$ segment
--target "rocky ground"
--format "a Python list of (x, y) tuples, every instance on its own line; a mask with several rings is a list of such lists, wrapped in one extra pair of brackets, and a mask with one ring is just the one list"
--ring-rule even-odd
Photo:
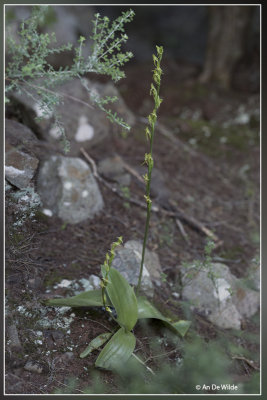
[[(173, 382), (167, 379), (161, 367), (169, 365), (177, 371), (190, 365), (191, 371), (186, 383), (180, 382), (184, 393), (196, 393), (195, 387), (210, 368), (208, 358), (198, 364), (194, 359), (203, 359), (205, 351), (201, 345), (197, 346), (195, 340), (202, 340), (210, 351), (211, 361), (217, 354), (227, 363), (213, 369), (219, 375), (227, 372), (227, 378), (237, 385), (240, 393), (258, 393), (257, 373), (259, 369), (259, 283), (259, 201), (260, 156), (259, 149), (259, 94), (245, 91), (226, 92), (213, 87), (200, 85), (197, 80), (198, 68), (169, 59), (163, 64), (162, 103), (155, 139), (152, 197), (156, 210), (152, 213), (143, 289), (162, 312), (175, 319), (189, 319), (193, 324), (184, 340), (175, 338), (159, 323), (152, 320), (148, 325), (139, 324), (134, 328), (137, 339), (136, 352), (159, 377), (157, 387), (148, 384), (153, 377), (147, 369), (147, 388), (134, 384), (134, 380), (118, 380), (115, 374), (108, 371), (96, 371), (94, 364), (97, 352), (82, 360), (79, 355), (93, 338), (103, 332), (103, 326), (111, 331), (115, 326), (102, 309), (77, 309), (46, 307), (44, 300), (58, 296), (68, 296), (99, 286), (100, 267), (111, 244), (119, 236), (123, 236), (124, 246), (118, 250), (114, 263), (134, 286), (136, 282), (145, 222), (144, 185), (141, 181), (144, 155), (148, 150), (144, 132), (145, 120), (153, 106), (149, 93), (152, 65), (147, 62), (126, 68), (126, 77), (116, 88), (104, 79), (92, 83), (100, 93), (118, 93), (120, 100), (114, 107), (133, 128), (125, 138), (118, 127), (108, 121), (102, 112), (68, 100), (60, 111), (72, 147), (67, 157), (57, 141), (49, 119), (38, 123), (33, 118), (37, 106), (16, 95), (6, 110), (6, 353), (5, 388), (7, 394), (98, 393), (179, 393)], [(86, 95), (76, 81), (60, 89), (86, 102)], [(206, 246), (208, 238), (216, 246), (210, 253)], [(222, 347), (223, 353), (216, 353), (215, 344)], [(187, 364), (187, 353), (192, 359), (191, 364)]]

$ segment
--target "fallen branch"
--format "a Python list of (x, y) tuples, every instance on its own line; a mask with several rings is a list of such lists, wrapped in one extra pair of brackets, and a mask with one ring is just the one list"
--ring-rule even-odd
[(190, 244), (190, 239), (187, 233), (186, 233), (184, 228), (181, 222), (178, 218), (175, 218), (175, 222), (178, 228), (179, 229), (182, 236), (187, 243)]
[(242, 356), (232, 356), (232, 359), (241, 360), (241, 361), (245, 361), (249, 366), (258, 371), (261, 369), (255, 365), (254, 362), (254, 361), (248, 359)]
[[(156, 213), (160, 213), (167, 216), (175, 218), (175, 220), (179, 220), (180, 224), (179, 228), (182, 234), (181, 228), (183, 231), (183, 236), (186, 241), (188, 241), (188, 237), (184, 230), (180, 221), (180, 219), (196, 230), (207, 236), (215, 242), (215, 248), (219, 247), (223, 243), (215, 234), (202, 224), (198, 221), (191, 217), (190, 217), (176, 207), (176, 211), (167, 210), (162, 208), (157, 205), (152, 205), (151, 210)], [(119, 197), (125, 200), (124, 196), (117, 188), (113, 186), (104, 179), (98, 174), (97, 167), (95, 162), (89, 155), (84, 148), (80, 148), (80, 151), (91, 166), (94, 177)], [(146, 203), (134, 198), (128, 198), (127, 201), (140, 207), (146, 210)], [(129, 173), (131, 171), (128, 169)]]
[(130, 173), (138, 180), (144, 185), (144, 180), (140, 174), (127, 163), (118, 155), (116, 155), (116, 157), (120, 162), (123, 166), (125, 170), (126, 170)]

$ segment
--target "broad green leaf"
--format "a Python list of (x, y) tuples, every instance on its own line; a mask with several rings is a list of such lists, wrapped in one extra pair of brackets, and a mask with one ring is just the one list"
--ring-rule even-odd
[(117, 315), (117, 321), (121, 326), (126, 328), (129, 332), (134, 327), (137, 321), (138, 315), (137, 300), (133, 288), (129, 284), (125, 278), (114, 268), (110, 268), (108, 279), (109, 282), (106, 287), (106, 290), (110, 300), (116, 311)]
[(137, 298), (138, 306), (138, 319), (145, 318), (153, 318), (163, 320), (167, 320), (167, 318), (162, 315), (160, 311), (156, 309), (154, 305), (148, 301), (145, 297), (139, 297)]
[(158, 319), (164, 322), (164, 324), (168, 326), (168, 327), (176, 332), (177, 332), (183, 337), (184, 337), (188, 330), (190, 326), (191, 322), (189, 321), (181, 320), (176, 322), (172, 322), (172, 320), (163, 316), (159, 310), (157, 310), (155, 306), (149, 302), (146, 298), (142, 297), (138, 297), (137, 299), (138, 305), (138, 319), (145, 318), (153, 318)]
[(54, 306), (59, 306), (80, 307), (99, 306), (103, 306), (102, 297), (102, 293), (101, 289), (97, 289), (95, 290), (87, 291), (72, 297), (64, 298), (59, 298), (51, 299), (47, 301), (47, 305)]
[(134, 335), (130, 332), (125, 330), (124, 328), (120, 328), (112, 337), (100, 353), (96, 361), (95, 365), (102, 368), (109, 369), (116, 369), (121, 366), (129, 359), (133, 352), (136, 344), (136, 339)]
[(80, 358), (83, 358), (90, 354), (93, 351), (98, 348), (106, 342), (112, 335), (112, 333), (104, 333), (102, 334), (101, 334), (92, 340), (84, 351), (80, 354)]
[(180, 333), (182, 337), (184, 337), (188, 330), (191, 324), (191, 321), (183, 320), (179, 320), (179, 321), (172, 323), (172, 326)]

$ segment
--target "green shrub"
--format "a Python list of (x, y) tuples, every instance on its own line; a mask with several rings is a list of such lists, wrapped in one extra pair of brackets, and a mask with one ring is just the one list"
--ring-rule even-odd
[[(126, 75), (121, 69), (128, 60), (134, 55), (130, 52), (121, 51), (122, 44), (126, 42), (128, 38), (124, 31), (124, 25), (133, 19), (134, 14), (133, 10), (128, 10), (111, 23), (108, 17), (102, 17), (97, 13), (93, 22), (93, 31), (90, 37), (93, 43), (90, 54), (84, 54), (84, 44), (87, 39), (81, 35), (74, 50), (75, 56), (71, 66), (61, 67), (57, 70), (47, 61), (49, 55), (56, 54), (60, 58), (61, 52), (73, 50), (70, 43), (56, 48), (56, 40), (55, 33), (50, 34), (40, 32), (40, 27), (50, 9), (46, 6), (34, 6), (30, 17), (21, 23), (17, 42), (7, 28), (6, 43), (7, 62), (5, 74), (6, 83), (5, 87), (6, 101), (9, 101), (8, 96), (14, 91), (32, 98), (41, 111), (41, 118), (53, 115), (54, 119), (54, 126), (60, 134), (64, 147), (65, 152), (69, 151), (69, 143), (66, 138), (63, 124), (57, 109), (59, 105), (64, 103), (64, 94), (58, 92), (54, 89), (60, 85), (75, 78), (79, 78), (81, 83), (89, 93), (91, 102), (105, 112), (110, 120), (118, 124), (124, 129), (129, 130), (130, 128), (118, 115), (107, 108), (108, 104), (114, 102), (118, 98), (107, 96), (102, 98), (94, 93), (90, 88), (84, 76), (88, 73), (95, 73), (109, 76), (115, 83)], [(72, 100), (80, 101), (82, 100), (72, 98)]]

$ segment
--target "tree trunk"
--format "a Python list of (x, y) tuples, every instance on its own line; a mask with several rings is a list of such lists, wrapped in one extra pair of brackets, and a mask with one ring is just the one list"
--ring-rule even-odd
[(253, 10), (251, 6), (209, 6), (209, 21), (210, 21), (206, 55), (203, 71), (199, 79), (201, 83), (213, 82), (221, 86), (222, 88), (229, 89), (231, 85), (232, 74), (236, 64), (242, 56), (245, 50), (246, 38)]

